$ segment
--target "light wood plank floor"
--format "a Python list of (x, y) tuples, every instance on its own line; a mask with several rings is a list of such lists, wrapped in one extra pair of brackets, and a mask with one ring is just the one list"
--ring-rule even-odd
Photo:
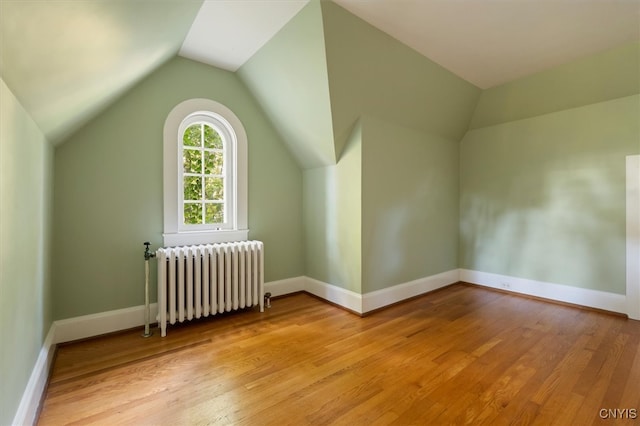
[[(423, 425), (456, 424), (615, 425), (640, 423), (640, 323), (617, 316), (524, 298), (461, 283), (361, 318), (302, 293), (272, 301), (274, 306), (263, 314), (251, 310), (170, 328), (166, 337), (141, 338), (138, 330), (60, 346), (39, 421), (40, 426), (68, 424), (135, 425), (202, 425), (209, 424), (260, 425)], [(618, 416), (633, 417), (637, 419), (601, 419), (601, 409), (620, 409)]]

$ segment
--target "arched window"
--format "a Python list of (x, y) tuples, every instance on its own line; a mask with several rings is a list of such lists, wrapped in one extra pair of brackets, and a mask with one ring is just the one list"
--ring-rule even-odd
[(199, 112), (186, 117), (183, 121), (179, 131), (180, 138), (177, 157), (182, 163), (178, 174), (179, 202), (179, 230), (210, 230), (233, 229), (234, 225), (234, 160), (235, 132), (223, 118), (210, 112)]
[(165, 123), (164, 140), (164, 246), (170, 246), (244, 240), (248, 238), (247, 219), (247, 147), (246, 134), (240, 120), (225, 106), (207, 99), (192, 99), (177, 105), (170, 113)]

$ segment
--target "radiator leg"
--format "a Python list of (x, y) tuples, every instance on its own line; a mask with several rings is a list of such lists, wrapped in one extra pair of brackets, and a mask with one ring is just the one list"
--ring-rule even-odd
[(264, 304), (266, 308), (271, 308), (271, 294), (270, 292), (266, 292), (264, 296)]

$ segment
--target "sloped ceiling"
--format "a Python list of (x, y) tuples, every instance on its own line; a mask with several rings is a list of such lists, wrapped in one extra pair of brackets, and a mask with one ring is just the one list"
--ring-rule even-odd
[(405, 0), (333, 0), (346, 9), (464, 79), (483, 89), (489, 88), (611, 48), (640, 39), (640, 0)]
[(337, 160), (332, 127), (331, 104), (322, 11), (321, 4), (316, 1), (308, 4), (254, 56), (239, 69), (238, 74), (253, 94), (301, 166), (306, 169), (335, 164)]
[[(52, 142), (62, 141), (129, 88), (178, 52), (187, 57), (235, 71), (255, 53), (310, 0), (207, 0), (202, 8), (203, 0), (55, 0), (0, 0), (0, 75)], [(333, 0), (338, 4), (459, 76), (481, 88), (492, 87), (600, 51), (640, 39), (640, 0)]]
[(178, 52), (202, 4), (202, 0), (170, 1), (137, 0), (133, 1), (90, 0), (84, 1), (62, 0), (48, 1), (0, 0), (0, 75), (31, 115), (49, 140), (55, 143), (63, 140), (125, 91)]
[[(354, 14), (462, 78), (483, 89), (489, 88), (605, 50), (640, 39), (640, 0), (370, 0), (331, 0)], [(181, 51), (185, 56), (234, 71), (266, 40), (248, 42), (247, 36), (253, 38), (274, 35), (268, 31), (261, 31), (267, 21), (274, 21), (270, 28), (277, 28), (310, 0), (242, 0), (234, 2), (219, 0), (207, 0), (198, 17)], [(210, 41), (219, 40), (231, 41), (224, 35), (233, 29), (234, 38), (228, 47)]]
[(310, 1), (308, 0), (267, 1), (249, 1), (207, 0), (203, 4), (179, 52), (181, 56), (231, 71), (235, 71), (251, 58), (256, 52), (284, 26)]

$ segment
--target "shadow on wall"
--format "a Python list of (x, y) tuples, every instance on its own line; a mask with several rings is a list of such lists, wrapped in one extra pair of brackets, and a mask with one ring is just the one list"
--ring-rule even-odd
[[(600, 161), (596, 158), (585, 158), (583, 167), (570, 167), (561, 159), (549, 168), (535, 162), (514, 175), (493, 176), (484, 189), (469, 182), (462, 183), (473, 188), (464, 191), (461, 200), (461, 241), (462, 267), (469, 269), (624, 294), (625, 290), (625, 252), (624, 167), (605, 167), (606, 163), (623, 164), (624, 156), (618, 161)], [(570, 161), (577, 164), (580, 160)]]
[(459, 148), (456, 142), (425, 132), (377, 119), (369, 118), (365, 132), (366, 138), (363, 149), (363, 291), (369, 292), (431, 276), (457, 268), (457, 253), (459, 186)]
[(314, 169), (304, 170), (304, 205), (306, 252), (306, 272), (309, 277), (359, 293), (361, 292), (361, 230), (360, 165), (359, 140), (356, 145), (337, 165)]
[(354, 257), (359, 256), (359, 240), (351, 241), (349, 234), (349, 226), (357, 226), (357, 212), (349, 211), (341, 200), (341, 186), (339, 173), (338, 169), (341, 165), (327, 167), (324, 185), (325, 200), (324, 204), (325, 212), (325, 228), (324, 243), (326, 250), (324, 257), (324, 267), (327, 272), (329, 283), (338, 283), (345, 288), (352, 291), (360, 292), (361, 286), (359, 271), (359, 264), (354, 264)]
[(626, 292), (625, 250), (626, 228), (625, 157), (639, 151), (640, 125), (637, 119), (640, 105), (635, 95), (531, 118), (468, 131), (461, 144), (461, 177), (460, 266), (468, 269), (622, 294)]
[(431, 169), (427, 168), (419, 181), (415, 181), (413, 186), (405, 185), (403, 191), (404, 196), (400, 197), (397, 193), (379, 193), (375, 209), (369, 209), (364, 215), (368, 217), (363, 228), (367, 243), (363, 244), (363, 260), (366, 266), (363, 287), (366, 291), (372, 291), (430, 276), (456, 268), (456, 237), (458, 216), (454, 200), (457, 194), (454, 180), (441, 177), (442, 170)]

